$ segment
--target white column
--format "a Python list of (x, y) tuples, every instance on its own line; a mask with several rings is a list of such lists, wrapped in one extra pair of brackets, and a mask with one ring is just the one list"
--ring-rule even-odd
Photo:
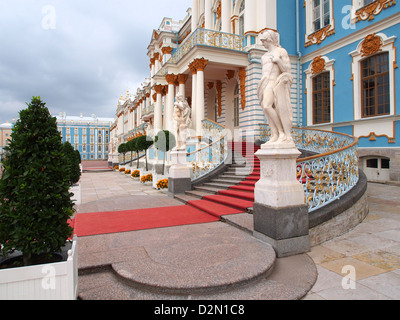
[[(257, 12), (258, 16), (257, 21), (257, 29), (253, 31), (258, 31), (258, 32), (266, 28), (268, 28), (276, 30), (277, 28), (277, 0), (257, 0)], [(246, 9), (247, 11), (247, 6)]]
[(165, 121), (167, 130), (171, 131), (172, 133), (173, 127), (172, 123), (173, 119), (172, 119), (174, 104), (175, 90), (175, 86), (173, 83), (169, 83), (168, 86), (168, 93), (166, 99), (166, 109), (164, 123)]
[[(231, 8), (231, 1), (229, 0), (221, 0), (221, 31), (224, 32), (229, 33), (231, 32), (230, 28)], [(246, 6), (247, 6), (247, 2), (246, 1)], [(247, 7), (246, 8), (247, 11)]]
[(138, 123), (137, 121), (138, 126), (142, 123), (141, 118), (143, 106), (145, 102), (145, 97), (143, 97), (142, 101), (138, 109)]
[(207, 66), (208, 60), (202, 58), (194, 60), (193, 64), (193, 68), (196, 68), (197, 73), (196, 80), (196, 105), (195, 103), (196, 109), (192, 112), (196, 114), (195, 120), (196, 126), (196, 134), (198, 137), (202, 135), (202, 122), (204, 119), (205, 110), (204, 112), (205, 105), (204, 92), (204, 70)]
[[(244, 32), (246, 33), (250, 31), (251, 31), (255, 32), (257, 28), (257, 5), (256, 0), (246, 0), (246, 6), (244, 20)], [(268, 13), (264, 12), (265, 16)], [(262, 0), (265, 1), (267, 0)]]
[(192, 107), (191, 105), (192, 111), (192, 129), (196, 131), (197, 132), (196, 128), (197, 126), (196, 118), (197, 114), (197, 72), (195, 73), (192, 72)]
[(154, 135), (158, 135), (157, 134), (161, 129), (162, 131), (162, 86), (160, 85), (155, 85), (154, 88), (157, 94), (156, 99), (157, 100), (155, 104), (154, 113)]
[(187, 74), (179, 74), (177, 77), (177, 78), (179, 85), (179, 94), (181, 94), (185, 100), (186, 97), (185, 92), (185, 84), (187, 80), (188, 76)]
[(205, 105), (204, 96), (204, 71), (202, 70), (198, 70), (197, 73), (197, 82), (196, 103), (196, 134), (198, 137), (202, 135), (201, 131), (202, 129), (202, 120), (204, 120), (204, 103)]
[(205, 10), (204, 14), (205, 20), (205, 29), (212, 29), (213, 25), (212, 16), (212, 0), (205, 0)]
[(198, 0), (192, 0), (192, 9), (191, 32), (193, 32), (197, 29), (198, 17)]

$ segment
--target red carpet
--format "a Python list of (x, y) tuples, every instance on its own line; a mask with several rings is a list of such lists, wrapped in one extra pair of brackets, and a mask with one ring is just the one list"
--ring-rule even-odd
[(182, 206), (177, 206), (156, 208), (133, 210), (109, 212), (87, 213), (77, 214), (73, 222), (75, 228), (74, 233), (78, 236), (88, 236), (102, 234), (114, 233), (131, 231), (175, 226), (202, 223), (219, 221), (219, 218), (206, 213), (196, 208), (186, 205)]
[(243, 210), (237, 209), (230, 207), (214, 202), (206, 200), (195, 200), (193, 201), (189, 201), (188, 204), (218, 218), (221, 218), (221, 216), (226, 215), (243, 213)]

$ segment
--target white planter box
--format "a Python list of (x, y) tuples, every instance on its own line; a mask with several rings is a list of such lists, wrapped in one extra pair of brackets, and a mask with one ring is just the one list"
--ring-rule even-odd
[(157, 174), (153, 174), (153, 188), (156, 189), (157, 189), (157, 188), (156, 184), (161, 180), (169, 178), (168, 177), (168, 175)]
[(78, 264), (77, 237), (74, 236), (72, 246), (68, 253), (68, 260), (62, 262), (23, 267), (0, 270), (0, 300), (76, 300), (78, 293)]

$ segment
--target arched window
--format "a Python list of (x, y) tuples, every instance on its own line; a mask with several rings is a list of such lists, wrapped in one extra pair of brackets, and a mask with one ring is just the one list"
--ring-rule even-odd
[(239, 35), (244, 35), (244, 20), (245, 4), (245, 0), (243, 0), (240, 6), (239, 13)]
[(362, 117), (367, 117), (390, 114), (390, 102), (389, 71), (389, 56), (387, 52), (384, 52), (379, 54), (369, 57), (361, 61), (361, 79)]
[(327, 123), (331, 121), (331, 116), (330, 112), (331, 108), (330, 77), (330, 72), (323, 72), (313, 77), (312, 82), (312, 90), (313, 98), (312, 96), (313, 106), (313, 124)]

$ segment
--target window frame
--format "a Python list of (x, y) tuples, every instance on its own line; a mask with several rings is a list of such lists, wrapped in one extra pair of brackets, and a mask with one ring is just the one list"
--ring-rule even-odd
[[(331, 98), (330, 77), (330, 71), (323, 71), (313, 76), (311, 80), (312, 82), (312, 117), (313, 117), (312, 121), (314, 125), (330, 123), (331, 121)], [(325, 119), (325, 114), (329, 115), (328, 120), (323, 120), (318, 123), (316, 116), (316, 110), (317, 108), (316, 103), (318, 102), (315, 98), (316, 94), (321, 94), (322, 105), (321, 108), (321, 118)], [(315, 90), (315, 81), (321, 77), (322, 86), (321, 84), (321, 89)], [(328, 99), (329, 103), (328, 107), (323, 104), (326, 100), (325, 99), (325, 94), (330, 94)], [(324, 86), (325, 82), (329, 83), (327, 87)], [(323, 78), (327, 76), (327, 79)]]
[[(305, 46), (307, 47), (314, 44), (319, 44), (329, 36), (335, 33), (335, 24), (334, 13), (333, 0), (327, 0), (329, 4), (329, 22), (327, 25), (321, 26), (319, 30), (314, 30), (314, 0), (305, 0), (304, 3), (305, 9), (306, 19)], [(323, 5), (322, 5), (325, 0), (321, 0), (320, 6), (321, 14), (323, 9)]]
[(376, 52), (368, 56), (362, 54), (362, 46), (365, 39), (364, 37), (358, 44), (356, 49), (348, 54), (352, 57), (352, 70), (351, 68), (352, 75), (351, 79), (353, 82), (353, 90), (354, 120), (369, 119), (379, 117), (391, 116), (395, 114), (395, 69), (397, 68), (396, 59), (396, 47), (394, 46), (395, 36), (388, 37), (382, 33), (376, 33), (375, 36), (381, 38), (381, 46), (379, 49), (379, 53), (388, 52), (389, 56), (389, 85), (390, 107), (390, 111), (388, 115), (376, 116), (367, 117), (367, 118), (362, 117), (362, 105), (361, 101), (362, 97), (361, 74), (361, 61), (368, 57), (376, 53)]
[[(330, 59), (326, 56), (315, 57), (310, 63), (308, 69), (305, 70), (306, 78), (306, 87), (307, 115), (307, 126), (322, 125), (332, 124), (334, 121), (334, 87), (336, 86), (335, 79), (335, 69), (334, 67), (335, 59)], [(313, 92), (313, 78), (325, 72), (329, 72), (330, 96), (330, 121), (322, 123), (314, 124), (314, 115)], [(324, 63), (323, 68), (317, 72), (313, 71), (313, 64), (316, 58), (322, 59)]]
[[(361, 92), (361, 118), (369, 118), (379, 116), (390, 115), (390, 81), (389, 66), (390, 68), (389, 59), (389, 53), (386, 51), (383, 52), (380, 52), (370, 56), (366, 57), (360, 61), (360, 78), (361, 84), (360, 82)], [(378, 91), (377, 78), (380, 76), (384, 76), (388, 78), (387, 87), (388, 85), (388, 91), (387, 95), (389, 99), (389, 111), (385, 112), (379, 113), (379, 107), (378, 100), (379, 96)], [(387, 56), (387, 71), (379, 73), (375, 73), (374, 75), (363, 76), (363, 63), (369, 60), (374, 59), (374, 63), (375, 71), (377, 66), (377, 56), (383, 56)], [(366, 106), (366, 102), (364, 96), (364, 82), (369, 80), (374, 80), (374, 86), (373, 88), (375, 92), (374, 95), (374, 104), (373, 108), (375, 109), (375, 114), (369, 116), (366, 111), (367, 111), (368, 106)]]

